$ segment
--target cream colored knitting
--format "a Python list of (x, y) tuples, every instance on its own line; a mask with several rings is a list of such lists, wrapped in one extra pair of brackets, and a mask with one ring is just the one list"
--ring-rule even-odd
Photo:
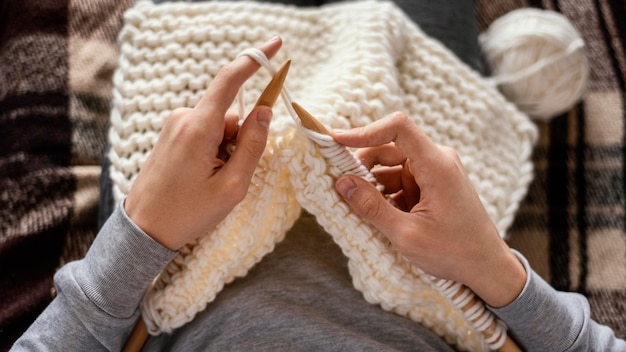
[[(114, 107), (111, 118), (110, 141), (111, 176), (117, 201), (126, 195), (157, 139), (163, 123), (172, 109), (195, 104), (221, 66), (235, 58), (240, 52), (279, 33), (285, 42), (274, 63), (292, 59), (292, 66), (286, 82), (292, 97), (332, 129), (362, 126), (395, 110), (405, 111), (435, 142), (456, 148), (485, 206), (502, 234), (507, 230), (532, 178), (531, 153), (536, 136), (535, 126), (496, 91), (437, 42), (429, 38), (393, 5), (385, 2), (348, 3), (313, 9), (241, 2), (173, 3), (156, 5), (143, 0), (125, 14), (126, 23), (120, 35), (121, 52), (120, 65), (114, 77)], [(243, 275), (276, 245), (299, 216), (301, 206), (313, 214), (349, 258), (349, 267), (355, 287), (362, 292), (366, 300), (426, 325), (460, 349), (484, 350), (484, 341), (469, 325), (463, 315), (393, 249), (379, 232), (350, 211), (333, 189), (338, 170), (329, 166), (316, 147), (294, 123), (280, 102), (276, 107), (267, 148), (257, 168), (248, 196), (215, 230), (184, 248), (147, 293), (141, 308), (150, 333), (167, 332), (185, 324), (214, 299), (225, 284)], [(246, 105), (250, 107), (270, 77), (263, 69), (246, 83)]]

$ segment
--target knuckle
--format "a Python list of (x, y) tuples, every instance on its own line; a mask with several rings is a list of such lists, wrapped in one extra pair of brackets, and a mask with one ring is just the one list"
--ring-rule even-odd
[(190, 114), (193, 109), (189, 108), (177, 108), (172, 110), (167, 118), (164, 122), (163, 127), (164, 130), (169, 130), (177, 128), (177, 126), (186, 124)]
[(235, 68), (233, 62), (230, 62), (220, 68), (214, 79), (218, 81), (221, 80), (227, 80), (232, 76), (233, 76), (235, 72)]
[(196, 138), (204, 138), (204, 132), (198, 123), (197, 119), (192, 118), (187, 116), (179, 120), (181, 121), (178, 126), (178, 135), (182, 138), (188, 138), (191, 140), (196, 140)]
[(449, 168), (454, 170), (455, 169), (462, 168), (462, 164), (461, 159), (458, 153), (455, 149), (445, 146), (441, 146), (443, 147), (440, 147), (445, 157), (443, 160), (445, 166)]
[(190, 113), (193, 109), (185, 107), (180, 107), (172, 110), (169, 115), (171, 119), (177, 119), (182, 118)]
[(454, 148), (447, 146), (441, 146), (440, 148), (447, 157), (457, 161), (460, 160), (459, 154), (458, 153)]
[(221, 190), (226, 193), (233, 204), (231, 205), (233, 206), (241, 202), (245, 197), (247, 193), (248, 189), (248, 183), (239, 175), (234, 175), (233, 177), (229, 177), (225, 182)]
[(174, 118), (167, 119), (163, 127), (163, 132), (166, 132), (176, 138), (187, 136), (194, 128), (195, 123), (194, 122), (190, 115), (185, 112), (176, 112), (176, 114), (169, 115)]
[(368, 219), (375, 219), (379, 217), (381, 213), (381, 204), (372, 197), (371, 196), (367, 196), (360, 202), (361, 206), (359, 207), (361, 212), (362, 216)]
[(389, 115), (389, 117), (393, 125), (400, 127), (405, 125), (411, 122), (409, 118), (404, 112), (400, 111), (396, 111)]
[(258, 134), (254, 133), (246, 137), (244, 144), (243, 142), (240, 147), (243, 147), (246, 153), (255, 158), (260, 158), (265, 148), (266, 144), (266, 138)]

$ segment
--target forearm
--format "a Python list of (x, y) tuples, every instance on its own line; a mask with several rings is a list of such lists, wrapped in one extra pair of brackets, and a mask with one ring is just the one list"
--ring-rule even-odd
[(533, 271), (524, 257), (517, 253), (520, 260), (524, 265), (529, 276), (522, 292), (512, 303), (502, 308), (492, 310), (506, 322), (509, 327), (509, 332), (527, 351), (626, 351), (626, 342), (616, 338), (612, 330), (605, 326), (600, 325), (591, 319), (588, 301), (581, 294), (561, 292), (555, 290)]
[(138, 305), (146, 289), (157, 275), (176, 253), (161, 246), (133, 224), (123, 211), (122, 207), (118, 207), (104, 226), (84, 259), (67, 264), (55, 276), (58, 295), (13, 347), (14, 350), (120, 350), (138, 316)]

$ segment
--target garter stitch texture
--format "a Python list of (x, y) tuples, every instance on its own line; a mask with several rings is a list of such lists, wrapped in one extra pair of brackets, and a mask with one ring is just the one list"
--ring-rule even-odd
[[(285, 42), (275, 61), (282, 62), (290, 57), (293, 63), (286, 83), (293, 97), (330, 128), (347, 128), (366, 124), (395, 110), (405, 111), (435, 142), (456, 148), (486, 208), (501, 233), (505, 233), (532, 178), (531, 152), (536, 138), (536, 127), (510, 103), (439, 43), (429, 38), (391, 3), (366, 1), (311, 9), (242, 2), (173, 3), (158, 5), (142, 0), (124, 16), (126, 23), (120, 35), (120, 65), (114, 77), (114, 100), (109, 137), (112, 147), (109, 157), (115, 197), (119, 200), (127, 193), (155, 143), (165, 119), (174, 108), (194, 106), (220, 67), (235, 58), (240, 52), (278, 33)], [(142, 314), (151, 334), (165, 333), (185, 324), (212, 301), (225, 284), (243, 275), (279, 242), (298, 217), (301, 207), (312, 213), (347, 255), (354, 284), (367, 301), (424, 324), (460, 349), (479, 350), (487, 348), (482, 338), (469, 326), (467, 320), (433, 284), (391, 248), (381, 233), (353, 213), (334, 191), (334, 182), (340, 171), (329, 166), (317, 148), (293, 122), (282, 105), (277, 104), (266, 150), (258, 166), (248, 195), (215, 230), (184, 248), (149, 289), (142, 304)], [(261, 71), (245, 84), (250, 107), (269, 79), (267, 72)]]

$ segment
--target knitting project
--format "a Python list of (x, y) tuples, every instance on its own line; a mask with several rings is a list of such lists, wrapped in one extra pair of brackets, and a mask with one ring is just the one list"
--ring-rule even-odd
[[(393, 111), (403, 110), (437, 143), (455, 147), (485, 207), (501, 233), (505, 234), (532, 178), (531, 154), (537, 133), (534, 125), (494, 89), (438, 42), (428, 37), (392, 3), (371, 1), (338, 4), (312, 9), (246, 2), (173, 3), (157, 5), (142, 0), (125, 14), (125, 25), (120, 34), (120, 62), (114, 77), (114, 104), (109, 135), (111, 168), (114, 196), (119, 202), (127, 193), (155, 143), (165, 120), (173, 108), (194, 106), (219, 69), (246, 49), (278, 33), (285, 42), (275, 60), (282, 62), (290, 57), (293, 63), (286, 83), (293, 97), (330, 128), (347, 128), (364, 125)], [(247, 196), (216, 229), (183, 248), (156, 280), (143, 299), (142, 314), (151, 335), (170, 331), (188, 322), (212, 301), (226, 283), (245, 275), (251, 267), (274, 248), (299, 216), (301, 207), (312, 213), (349, 259), (349, 268), (355, 288), (361, 291), (367, 301), (426, 325), (459, 349), (487, 350), (485, 340), (468, 323), (468, 319), (433, 282), (392, 249), (383, 235), (351, 211), (334, 190), (334, 181), (342, 172), (325, 160), (317, 147), (287, 113), (286, 107), (277, 103), (265, 152), (258, 165)], [(270, 78), (263, 69), (245, 84), (250, 107)]]

